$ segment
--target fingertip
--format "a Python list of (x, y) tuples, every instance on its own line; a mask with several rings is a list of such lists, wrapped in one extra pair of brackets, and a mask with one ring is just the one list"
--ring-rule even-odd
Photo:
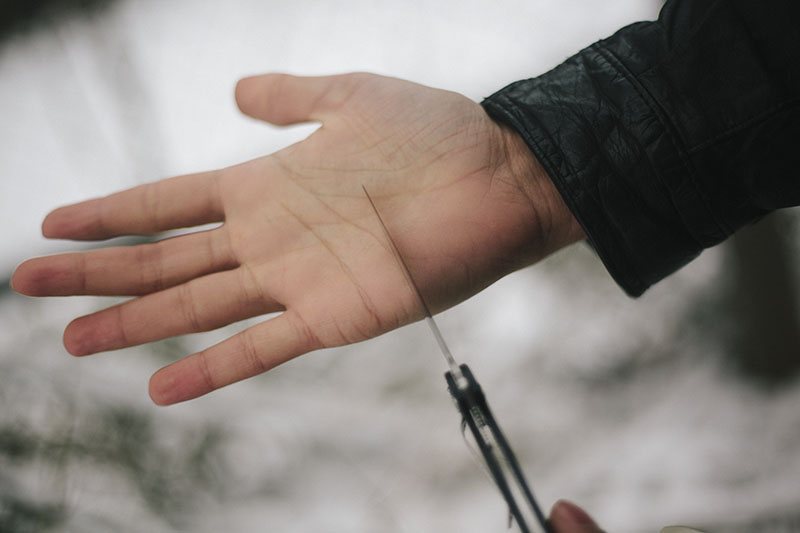
[(16, 292), (28, 296), (56, 296), (66, 294), (60, 288), (67, 285), (72, 274), (66, 271), (49, 258), (34, 258), (29, 259), (18, 265), (11, 277), (10, 286)]
[(246, 99), (247, 91), (247, 87), (250, 82), (251, 77), (245, 77), (238, 80), (235, 87), (234, 92), (235, 101), (240, 111), (246, 114), (244, 103)]
[(171, 405), (189, 400), (198, 397), (206, 392), (199, 392), (191, 383), (191, 377), (180, 371), (182, 360), (160, 369), (152, 375), (149, 382), (148, 391), (150, 398), (156, 405), (163, 406)]
[(42, 222), (41, 231), (44, 237), (50, 239), (60, 239), (93, 240), (105, 237), (101, 233), (97, 222), (93, 216), (95, 204), (91, 199), (81, 203), (57, 208), (48, 214)]
[(258, 88), (269, 75), (258, 75), (256, 76), (248, 76), (241, 79), (237, 82), (234, 92), (236, 104), (241, 112), (246, 115), (255, 118), (259, 118), (259, 93)]
[[(334, 108), (339, 99), (331, 97), (331, 90), (335, 87), (342, 87), (341, 81), (348, 78), (341, 76), (325, 76), (317, 77), (297, 76), (281, 73), (270, 73), (243, 78), (237, 84), (235, 91), (237, 105), (243, 113), (256, 119), (280, 126), (309, 122), (321, 122), (324, 116)], [(339, 94), (343, 91), (332, 91)]]
[(554, 532), (559, 533), (602, 533), (602, 531), (588, 514), (581, 508), (569, 501), (565, 500), (559, 500), (552, 507), (549, 521)]
[(30, 273), (30, 264), (32, 260), (27, 260), (16, 267), (9, 282), (11, 289), (20, 294), (28, 296), (35, 296), (35, 285), (32, 281)]
[(121, 336), (114, 319), (109, 317), (108, 309), (76, 318), (69, 323), (65, 329), (62, 339), (65, 349), (73, 356), (80, 357), (117, 349), (127, 346)]
[(165, 406), (170, 405), (174, 402), (170, 401), (168, 396), (164, 392), (164, 390), (159, 381), (160, 381), (158, 377), (160, 371), (157, 372), (150, 378), (148, 388), (148, 393), (153, 403), (159, 406)]
[(61, 238), (66, 236), (65, 225), (65, 208), (61, 207), (54, 210), (47, 215), (42, 222), (41, 229), (42, 235), (46, 238)]
[(42, 235), (46, 238), (54, 238), (55, 236), (54, 225), (52, 221), (52, 212), (45, 217), (42, 223), (41, 227), (41, 231)]
[(67, 352), (71, 355), (77, 357), (82, 357), (91, 353), (86, 347), (84, 336), (80, 334), (80, 329), (73, 325), (80, 319), (75, 319), (66, 327), (62, 337), (62, 342)]

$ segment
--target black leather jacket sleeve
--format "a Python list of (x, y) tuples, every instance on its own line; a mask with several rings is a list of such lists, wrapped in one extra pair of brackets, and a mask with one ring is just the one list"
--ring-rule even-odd
[(591, 46), (541, 77), (515, 82), (481, 103), (490, 116), (515, 128), (541, 162), (614, 279), (631, 295), (636, 295), (694, 258), (701, 250), (719, 243), (739, 228), (775, 209), (800, 204), (800, 2), (796, 0), (669, 0), (656, 21), (636, 23)]

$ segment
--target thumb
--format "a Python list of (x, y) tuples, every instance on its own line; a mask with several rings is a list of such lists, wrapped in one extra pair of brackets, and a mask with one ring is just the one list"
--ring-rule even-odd
[(242, 79), (237, 84), (235, 94), (237, 104), (241, 111), (246, 115), (278, 125), (285, 125), (313, 121), (322, 122), (324, 115), (335, 109), (343, 100), (348, 91), (344, 88), (346, 75), (315, 77), (301, 77), (284, 74), (266, 74)]
[(594, 521), (585, 511), (574, 504), (564, 500), (559, 500), (553, 507), (551, 511), (549, 520), (553, 533), (604, 533)]

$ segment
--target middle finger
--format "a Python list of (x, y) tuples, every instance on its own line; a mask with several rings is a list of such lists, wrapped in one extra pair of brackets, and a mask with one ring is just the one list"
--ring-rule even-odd
[(153, 243), (108, 248), (75, 253), (69, 253), (31, 259), (19, 267), (15, 277), (26, 279), (26, 293), (37, 296), (93, 295), (118, 296), (134, 296), (159, 291), (209, 273), (235, 268), (237, 263), (229, 245), (226, 228), (221, 227), (216, 229), (187, 234)]

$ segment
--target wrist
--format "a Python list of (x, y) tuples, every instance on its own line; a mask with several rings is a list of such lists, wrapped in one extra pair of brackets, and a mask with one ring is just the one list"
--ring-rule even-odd
[(524, 194), (536, 215), (543, 255), (548, 255), (565, 246), (586, 239), (585, 232), (567, 206), (552, 180), (531, 150), (517, 132), (505, 125), (498, 124), (500, 143), (505, 164), (518, 189)]

